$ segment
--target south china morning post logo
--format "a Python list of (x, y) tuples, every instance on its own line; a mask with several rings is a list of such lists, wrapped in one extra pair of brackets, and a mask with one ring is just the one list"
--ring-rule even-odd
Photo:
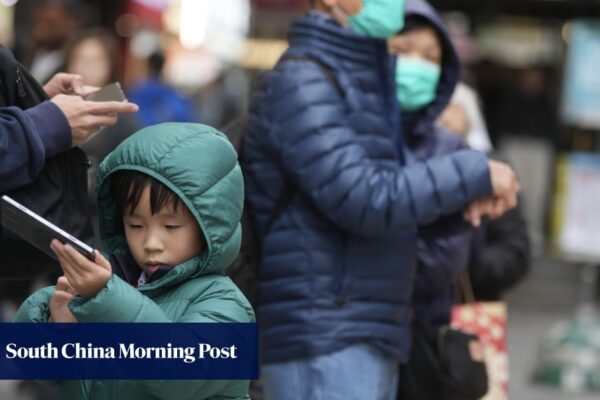
[(158, 359), (180, 360), (185, 363), (192, 363), (204, 359), (238, 359), (237, 349), (235, 345), (219, 348), (206, 343), (201, 343), (196, 347), (180, 347), (174, 346), (170, 343), (163, 347), (140, 347), (133, 343), (119, 343), (117, 347), (102, 347), (94, 346), (91, 342), (84, 346), (80, 343), (66, 343), (59, 348), (50, 342), (38, 347), (20, 347), (15, 343), (8, 343), (5, 348), (6, 352), (5, 357), (9, 359), (83, 359)]
[(0, 379), (227, 379), (256, 379), (258, 375), (257, 327), (255, 323), (147, 324), (83, 324), (1, 324), (0, 331)]

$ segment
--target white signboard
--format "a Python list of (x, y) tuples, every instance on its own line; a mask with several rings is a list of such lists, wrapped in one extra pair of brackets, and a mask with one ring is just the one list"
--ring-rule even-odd
[(570, 258), (583, 261), (600, 261), (600, 154), (575, 153), (566, 157), (560, 176), (559, 193), (560, 203), (558, 208), (560, 225), (559, 230), (559, 239), (558, 243), (561, 253)]

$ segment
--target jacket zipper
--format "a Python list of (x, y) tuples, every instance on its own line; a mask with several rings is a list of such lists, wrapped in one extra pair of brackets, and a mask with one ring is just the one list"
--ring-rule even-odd
[(18, 93), (19, 97), (24, 98), (26, 95), (25, 89), (24, 89), (22, 77), (20, 68), (17, 65), (16, 72), (16, 81)]
[(335, 301), (336, 305), (341, 307), (346, 304), (346, 299), (343, 290), (347, 274), (346, 255), (346, 249), (347, 245), (346, 240), (347, 242), (345, 235), (342, 242), (342, 258), (340, 267), (336, 275), (336, 283), (334, 287)]

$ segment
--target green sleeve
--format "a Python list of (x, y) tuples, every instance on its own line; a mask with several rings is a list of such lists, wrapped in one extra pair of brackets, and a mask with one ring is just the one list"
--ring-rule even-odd
[(87, 300), (77, 295), (69, 304), (69, 308), (79, 322), (113, 322), (117, 323), (134, 322), (172, 322), (159, 306), (153, 301), (117, 276), (113, 275), (102, 290), (93, 298)]
[[(200, 289), (197, 287), (205, 284), (192, 281), (185, 284), (179, 290), (184, 291), (189, 290), (198, 294), (197, 298), (187, 307), (183, 315), (176, 321), (172, 321), (155, 302), (116, 276), (113, 276), (102, 291), (95, 297), (86, 301), (78, 297), (70, 303), (71, 310), (80, 322), (183, 322), (188, 323), (199, 322), (254, 322), (254, 315), (251, 307), (229, 280), (225, 277), (213, 280)], [(122, 382), (122, 384), (131, 384), (159, 399), (168, 400), (207, 398), (216, 394), (223, 395), (229, 394), (226, 398), (239, 399), (248, 399), (248, 381), (195, 380), (191, 381), (153, 380), (151, 381), (136, 381)]]
[(36, 323), (47, 323), (50, 316), (49, 303), (51, 297), (55, 291), (55, 286), (51, 286), (37, 291), (30, 295), (20, 307), (13, 318), (12, 322), (27, 323), (27, 322)]

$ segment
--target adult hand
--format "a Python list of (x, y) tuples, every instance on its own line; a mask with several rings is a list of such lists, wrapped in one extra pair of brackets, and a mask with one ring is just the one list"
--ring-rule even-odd
[(84, 85), (82, 77), (80, 75), (64, 73), (58, 73), (52, 77), (44, 87), (45, 91), (50, 99), (59, 94), (84, 96), (100, 89), (94, 86)]
[(57, 105), (65, 115), (68, 121), (72, 131), (72, 142), (73, 146), (77, 146), (86, 141), (88, 137), (102, 127), (112, 125), (117, 122), (119, 113), (133, 113), (138, 111), (138, 106), (132, 103), (124, 102), (101, 102), (87, 101), (78, 96), (59, 94), (50, 100)]
[(467, 207), (463, 214), (464, 218), (474, 227), (478, 227), (481, 225), (481, 221), (483, 217), (488, 215), (491, 210), (493, 202), (493, 196), (490, 196), (483, 199), (470, 203)]
[(68, 282), (75, 290), (78, 294), (87, 299), (96, 296), (109, 280), (112, 274), (112, 268), (109, 262), (97, 251), (95, 251), (95, 263), (89, 260), (70, 245), (64, 245), (55, 239), (50, 246), (56, 255), (66, 278)]
[(74, 288), (69, 283), (66, 277), (60, 276), (57, 281), (55, 293), (52, 296), (49, 303), (50, 313), (51, 317), (50, 318), (51, 322), (77, 322), (77, 320), (70, 310), (68, 305), (72, 298), (77, 294)]
[[(496, 199), (494, 206), (495, 209), (497, 209), (496, 214), (500, 211), (500, 215), (507, 210), (516, 207), (518, 200), (518, 194), (521, 188), (515, 173), (513, 169), (507, 164), (493, 160), (488, 160), (491, 181), (493, 190), (493, 194)], [(502, 200), (503, 204), (498, 201)]]

